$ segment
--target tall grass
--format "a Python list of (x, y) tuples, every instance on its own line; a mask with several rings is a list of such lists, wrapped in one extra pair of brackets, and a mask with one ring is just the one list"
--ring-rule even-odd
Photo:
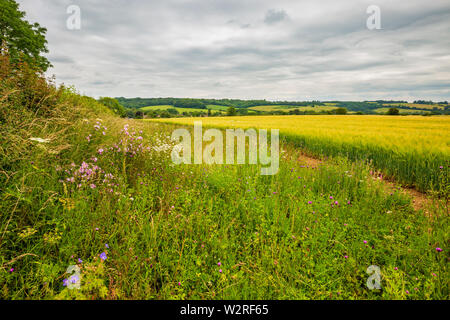
[(450, 141), (450, 117), (423, 117), (417, 116), (403, 117), (369, 116), (265, 116), (258, 117), (189, 118), (150, 120), (192, 125), (194, 121), (202, 120), (204, 126), (275, 129), (279, 129), (286, 139), (316, 156), (343, 156), (353, 160), (363, 160), (369, 162), (377, 169), (382, 170), (386, 177), (392, 178), (404, 185), (414, 187), (423, 192), (430, 191), (448, 198), (448, 178), (450, 149), (448, 145)]
[[(365, 163), (338, 159), (314, 169), (298, 162), (299, 151), (295, 148), (284, 149), (279, 175), (261, 176), (258, 166), (173, 166), (169, 156), (172, 145), (168, 138), (174, 126), (117, 118), (92, 99), (80, 96), (65, 88), (57, 88), (37, 74), (26, 76), (26, 65), (2, 75), (0, 111), (2, 133), (0, 203), (0, 299), (11, 299), (448, 299), (448, 215), (444, 206), (430, 206), (431, 218), (413, 210), (410, 199), (400, 192), (387, 193), (381, 185), (369, 178), (369, 168)], [(382, 290), (370, 291), (366, 285), (367, 277), (366, 268), (378, 264), (382, 273)], [(81, 278), (75, 279), (65, 271), (71, 264), (81, 268)], [(68, 288), (71, 280), (81, 282), (81, 289), (72, 290)]]

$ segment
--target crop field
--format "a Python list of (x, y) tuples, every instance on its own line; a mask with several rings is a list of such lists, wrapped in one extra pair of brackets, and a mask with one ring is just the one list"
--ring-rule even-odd
[[(429, 1), (422, 7), (414, 3), (391, 8), (391, 19), (408, 24), (407, 29), (376, 20), (386, 16), (376, 4), (364, 10), (363, 3), (322, 3), (322, 7), (314, 7), (319, 1), (276, 5), (268, 2), (184, 1), (116, 1), (103, 12), (105, 1), (79, 6), (68, 1), (46, 1), (46, 10), (39, 9), (40, 1), (0, 0), (0, 301), (10, 305), (15, 316), (26, 309), (37, 314), (36, 306), (21, 308), (14, 300), (173, 300), (169, 303), (141, 303), (151, 315), (161, 311), (167, 319), (283, 319), (279, 310), (302, 312), (295, 300), (450, 300), (450, 182), (450, 115), (444, 73), (450, 66), (442, 35), (435, 32), (448, 25), (441, 1)], [(383, 114), (394, 105), (403, 116), (374, 114), (374, 110)], [(383, 104), (405, 101), (406, 97), (428, 104)], [(100, 312), (114, 309), (111, 303), (99, 307)], [(345, 25), (336, 21), (327, 17), (343, 17)], [(70, 310), (84, 316), (75, 304)], [(64, 84), (72, 79), (81, 87)], [(79, 93), (94, 92), (96, 98)], [(423, 115), (408, 114), (420, 111), (428, 112)], [(427, 76), (410, 77), (417, 72)]]
[[(159, 110), (163, 111), (169, 109), (176, 109), (179, 113), (188, 112), (186, 113), (195, 112), (200, 112), (207, 113), (209, 108), (208, 109), (190, 108), (183, 108), (175, 107), (171, 105), (160, 105), (156, 106), (149, 106), (141, 108), (139, 109), (144, 112), (154, 110)], [(219, 109), (210, 109), (215, 111), (216, 112), (222, 113), (223, 112)]]
[[(408, 109), (399, 107), (398, 109), (400, 114), (405, 114), (403, 115), (411, 114), (424, 113), (428, 113), (432, 110), (422, 109)], [(390, 108), (386, 107), (387, 108), (379, 108), (374, 110), (376, 113), (381, 114), (386, 114)]]
[(405, 103), (390, 103), (388, 104), (384, 104), (384, 106), (389, 107), (406, 107), (416, 109), (428, 110), (432, 110), (433, 108), (444, 109), (444, 106), (442, 105), (437, 105), (423, 104)]
[[(372, 167), (365, 161), (349, 160), (350, 156), (392, 156), (381, 163), (392, 169), (413, 166), (425, 161), (431, 167), (448, 158), (448, 119), (443, 117), (370, 117), (334, 116), (201, 118), (207, 126), (280, 128), (291, 141), (281, 141), (279, 173), (272, 176), (260, 175), (261, 165), (175, 165), (170, 157), (175, 144), (170, 138), (175, 129), (191, 124), (194, 119), (171, 119), (175, 124), (121, 118), (94, 99), (80, 96), (64, 87), (57, 89), (46, 83), (44, 79), (26, 72), (17, 72), (10, 78), (3, 79), (0, 94), (14, 93), (14, 100), (0, 100), (2, 141), (0, 168), (0, 299), (205, 299), (448, 299), (448, 255), (449, 221), (445, 196), (433, 198), (416, 209), (412, 198), (400, 188), (388, 188), (382, 180), (372, 177)], [(370, 266), (378, 266), (381, 289), (370, 289), (367, 284), (371, 277), (367, 271)], [(335, 157), (313, 163), (303, 155), (305, 149)], [(425, 180), (433, 175), (446, 180), (448, 167), (444, 162), (441, 169), (422, 173)], [(71, 288), (72, 284), (80, 284), (79, 290)], [(398, 149), (397, 158), (391, 155)]]
[(301, 111), (314, 111), (318, 112), (325, 111), (329, 111), (337, 109), (338, 108), (332, 105), (322, 106), (307, 106), (277, 105), (267, 105), (265, 106), (260, 106), (250, 107), (249, 110), (260, 111), (264, 112), (281, 111), (287, 112), (292, 111), (297, 109)]
[(290, 141), (303, 148), (313, 155), (320, 156), (334, 156), (341, 155), (353, 160), (369, 160), (375, 168), (382, 170), (386, 176), (394, 178), (399, 182), (405, 185), (413, 186), (422, 191), (442, 191), (448, 181), (447, 171), (450, 152), (450, 119), (446, 117), (433, 117), (411, 116), (407, 117), (371, 116), (267, 116), (254, 117), (230, 117), (199, 119), (192, 118), (184, 119), (156, 120), (180, 124), (192, 124), (197, 120), (201, 120), (204, 126), (277, 129)]

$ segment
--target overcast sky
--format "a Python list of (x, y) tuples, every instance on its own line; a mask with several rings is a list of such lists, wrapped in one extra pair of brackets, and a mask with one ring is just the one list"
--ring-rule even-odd
[[(126, 0), (19, 0), (22, 10), (26, 11), (28, 20), (39, 23), (48, 29), (49, 59), (55, 67), (49, 71), (56, 76), (58, 82), (73, 85), (82, 93), (93, 96), (228, 98), (281, 100), (348, 100), (393, 99), (410, 100), (419, 99), (450, 100), (450, 0), (444, 0), (319, 0)], [(69, 30), (65, 24), (68, 18), (67, 7), (73, 4), (81, 8), (81, 30)], [(370, 15), (366, 11), (369, 5), (378, 5), (381, 10), (381, 30), (369, 30), (365, 24)]]

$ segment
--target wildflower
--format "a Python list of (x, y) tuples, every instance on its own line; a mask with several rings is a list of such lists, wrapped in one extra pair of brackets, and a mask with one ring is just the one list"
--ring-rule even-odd
[(181, 286), (181, 282), (178, 282), (178, 286)]
[(410, 294), (410, 293), (407, 289), (406, 292), (405, 290), (406, 294)]
[(95, 184), (91, 184), (90, 187), (91, 189), (95, 189), (96, 187), (96, 185)]
[(12, 268), (8, 271), (11, 273), (14, 272), (14, 268)]
[(333, 196), (330, 196), (329, 199), (332, 200), (333, 198)]
[(99, 154), (101, 155), (104, 151), (104, 149), (100, 148), (98, 151)]
[(312, 201), (308, 201), (308, 204), (312, 204)]
[(80, 264), (83, 263), (82, 259), (79, 258), (78, 260), (78, 264), (79, 262)]
[(109, 245), (107, 244), (104, 245), (106, 246), (104, 247), (109, 248)]
[(98, 226), (97, 228), (95, 228), (96, 231), (100, 231), (99, 230)]
[(219, 269), (219, 273), (222, 273), (222, 269)]
[(100, 253), (100, 257), (103, 261), (107, 259), (107, 256), (105, 252), (104, 251), (101, 255)]
[(443, 169), (443, 166), (438, 167), (441, 169)]
[(68, 284), (68, 279), (64, 279), (63, 282), (63, 286), (67, 286)]
[(80, 280), (79, 277), (80, 276), (74, 275), (70, 277), (70, 283), (75, 284)]
[(398, 267), (394, 267), (394, 270), (398, 270)]
[(343, 257), (346, 259), (348, 259), (348, 256), (346, 255)]
[(339, 205), (338, 201), (335, 201), (334, 205), (335, 203), (335, 205)]
[(442, 252), (442, 249), (439, 247), (437, 247), (436, 250), (438, 252)]
[(364, 240), (363, 243), (366, 244), (367, 244), (367, 240)]
[(435, 277), (437, 276), (436, 273), (432, 273), (432, 276)]

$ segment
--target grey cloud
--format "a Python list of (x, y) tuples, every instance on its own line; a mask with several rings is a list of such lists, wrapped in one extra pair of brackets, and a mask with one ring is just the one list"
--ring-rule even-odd
[(282, 21), (288, 19), (288, 15), (287, 14), (284, 10), (280, 10), (270, 9), (266, 14), (264, 20), (265, 23), (271, 25)]
[(106, 0), (76, 0), (82, 12), (82, 29), (78, 31), (68, 30), (65, 25), (67, 17), (66, 7), (76, 2), (69, 0), (18, 0), (29, 19), (47, 27), (50, 53), (48, 57), (55, 67), (51, 70), (59, 81), (74, 85), (82, 92), (95, 96), (153, 96), (279, 99), (288, 100), (319, 99), (329, 100), (342, 99), (350, 100), (387, 98), (412, 100), (425, 99), (449, 100), (450, 64), (450, 3), (446, 0), (436, 0), (423, 4), (422, 0), (399, 1), (377, 0), (381, 10), (382, 30), (369, 31), (366, 27), (366, 9), (373, 1), (350, 0), (343, 2), (332, 0), (304, 0), (300, 1), (282, 0), (219, 0), (197, 1), (163, 0), (148, 1)]

